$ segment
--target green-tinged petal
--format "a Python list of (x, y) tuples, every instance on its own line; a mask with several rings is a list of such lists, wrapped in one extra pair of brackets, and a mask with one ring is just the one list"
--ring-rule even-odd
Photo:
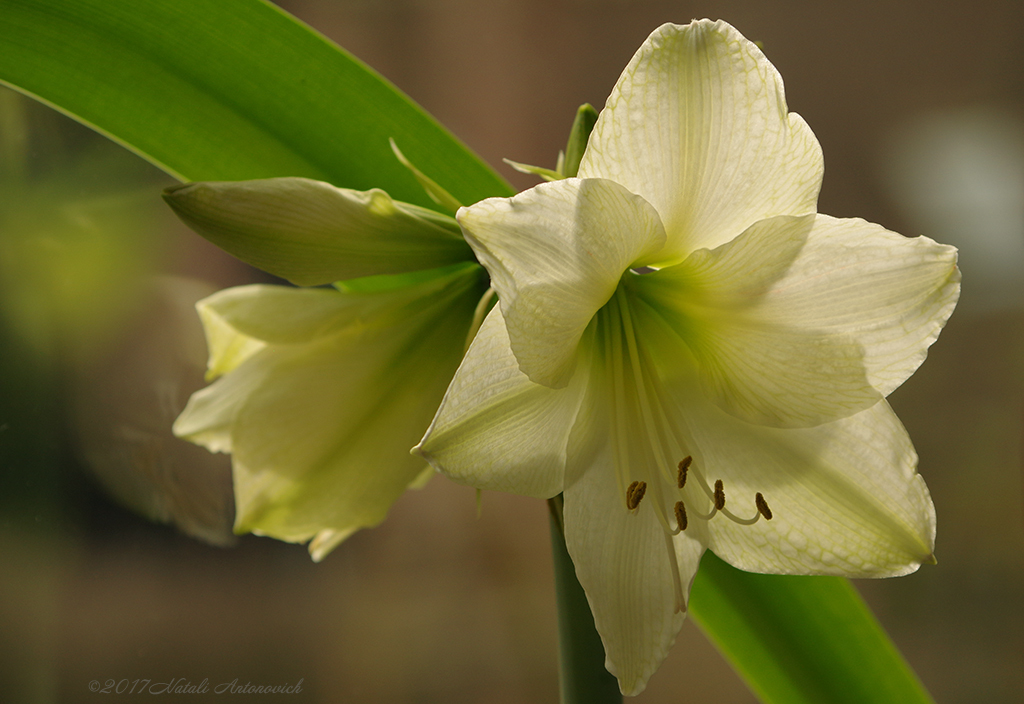
[[(596, 625), (605, 647), (607, 669), (618, 678), (622, 693), (632, 696), (641, 692), (672, 646), (686, 613), (680, 609), (680, 597), (685, 601), (705, 546), (690, 533), (669, 538), (649, 504), (655, 497), (649, 495), (636, 512), (627, 511), (616, 477), (616, 458), (613, 399), (602, 392), (603, 383), (595, 379), (570, 439), (563, 512), (566, 544), (591, 607)], [(640, 449), (640, 439), (634, 446), (617, 448), (624, 452)], [(678, 569), (679, 589), (673, 571)]]
[[(375, 326), (392, 325), (408, 312), (415, 312), (421, 305), (421, 298), (444, 294), (451, 286), (453, 277), (480, 275), (479, 266), (468, 262), (402, 277), (403, 287), (370, 289), (369, 285), (380, 283), (380, 278), (352, 281), (362, 287), (345, 287), (344, 296), (329, 288), (292, 288), (284, 286), (256, 284), (225, 289), (201, 301), (198, 307), (207, 329), (208, 343), (212, 350), (216, 341), (211, 335), (211, 330), (224, 329), (253, 342), (276, 344), (304, 344), (335, 334), (346, 326)], [(380, 295), (388, 291), (394, 295)]]
[[(343, 337), (301, 349), (277, 348), (262, 361), (273, 366), (268, 382), (255, 389), (239, 409), (232, 432), (237, 506), (236, 531), (251, 531), (285, 540), (306, 541), (324, 529), (346, 531), (355, 526), (373, 526), (382, 520), (390, 506), (423, 469), (420, 460), (408, 456), (407, 449), (428, 421), (438, 395), (429, 393), (431, 380), (437, 387), (438, 361), (403, 359), (411, 340), (403, 335), (388, 339), (367, 339), (363, 336)], [(422, 341), (433, 348), (439, 341), (435, 338)]]
[(175, 435), (207, 448), (211, 452), (231, 453), (233, 449), (232, 432), (238, 408), (245, 403), (254, 387), (267, 382), (268, 375), (273, 369), (265, 364), (247, 365), (243, 362), (237, 369), (237, 373), (223, 375), (209, 386), (192, 394), (184, 410), (173, 423), (173, 431)]
[(478, 257), (488, 269), (504, 315), (513, 351), (523, 372), (536, 383), (557, 388), (567, 384), (573, 373), (579, 340), (594, 314), (608, 301), (625, 269), (662, 249), (664, 234), (658, 215), (648, 203), (612, 182), (598, 179), (567, 179), (539, 185), (510, 199), (489, 199), (459, 211), (457, 218)]
[[(698, 363), (704, 393), (726, 411), (749, 422), (778, 427), (808, 427), (856, 413), (876, 403), (883, 395), (869, 383), (864, 366), (864, 350), (857, 339), (845, 331), (797, 325), (765, 315), (762, 303), (776, 289), (802, 251), (816, 218), (812, 215), (800, 217), (777, 217), (756, 223), (737, 238), (712, 250), (697, 250), (681, 264), (645, 275), (630, 277), (629, 283), (641, 299), (667, 321), (678, 337), (666, 338), (664, 355), (675, 355), (678, 365), (687, 365), (691, 353)], [(827, 305), (825, 295), (818, 305)]]
[[(295, 304), (296, 325), (289, 329), (282, 297), (269, 306), (281, 309), (279, 336), (264, 328), (260, 334), (274, 340), (207, 389), (196, 393), (175, 425), (177, 433), (233, 453), (237, 511), (236, 528), (295, 542), (318, 537), (311, 549), (319, 558), (354, 530), (380, 522), (395, 499), (423, 473), (423, 461), (407, 453), (428, 424), (459, 361), (476, 302), (482, 292), (481, 270), (474, 265), (439, 270), (435, 278), (410, 286), (373, 293), (348, 293), (324, 289), (317, 292), (285, 289), (261, 297), (291, 296)], [(272, 327), (274, 320), (256, 321), (259, 295), (248, 294), (221, 308), (231, 325)], [(356, 299), (363, 312), (338, 318), (338, 310), (349, 304), (329, 304), (327, 296)], [(319, 326), (308, 308), (325, 315)], [(375, 304), (374, 298), (390, 299), (386, 304)], [(338, 325), (332, 334), (328, 323)]]
[(868, 381), (883, 395), (888, 395), (913, 373), (924, 360), (929, 346), (935, 341), (959, 298), (960, 282), (956, 249), (924, 237), (908, 238), (861, 219), (840, 219), (818, 214), (805, 245), (783, 277), (772, 286), (754, 312), (758, 317), (783, 325), (847, 336), (861, 345)]
[[(208, 351), (207, 371), (205, 377), (207, 381), (211, 381), (231, 371), (265, 347), (265, 342), (239, 332), (228, 323), (216, 310), (215, 302), (217, 298), (230, 294), (238, 289), (226, 289), (196, 303), (196, 308), (204, 329)], [(239, 287), (247, 289), (255, 287)]]
[[(773, 517), (745, 526), (719, 514), (705, 523), (710, 549), (738, 568), (754, 571), (793, 574), (831, 574), (859, 577), (891, 576), (909, 573), (931, 557), (935, 531), (935, 513), (925, 484), (916, 471), (917, 456), (904, 429), (884, 400), (856, 415), (812, 428), (773, 428), (750, 424), (734, 417), (704, 398), (695, 375), (679, 374), (674, 360), (659, 358), (661, 347), (652, 337), (671, 334), (650, 317), (643, 326), (662, 385), (659, 399), (692, 460), (691, 473), (699, 473), (709, 486), (722, 479), (727, 510), (743, 520), (759, 516), (755, 498), (761, 492)], [(687, 481), (685, 500), (705, 513), (711, 506), (707, 498), (699, 503), (698, 479)]]
[(853, 577), (881, 577), (905, 575), (932, 559), (935, 533), (935, 511), (923, 479), (916, 471), (917, 457), (906, 432), (885, 400), (851, 417), (809, 429), (769, 429), (748, 425), (710, 408), (692, 414), (691, 429), (708, 476), (723, 480), (731, 511), (746, 516), (756, 515), (754, 495), (762, 492), (774, 518), (745, 527), (718, 516), (709, 523), (710, 549), (735, 567), (750, 571), (792, 574), (829, 574)]
[(473, 259), (452, 218), (415, 206), (395, 201), (382, 190), (354, 191), (303, 178), (277, 178), (251, 181), (191, 183), (165, 190), (165, 199), (184, 222), (206, 238), (249, 264), (301, 285), (319, 285), (340, 280), (380, 274), (392, 274), (428, 269)]
[(816, 139), (801, 117), (787, 111), (781, 76), (757, 47), (724, 22), (701, 20), (686, 26), (666, 24), (654, 32), (633, 57), (612, 92), (592, 134), (578, 176), (609, 178), (649, 201), (660, 214), (668, 236), (667, 253), (677, 259), (700, 247), (712, 248), (727, 242), (758, 220), (777, 215), (799, 215), (814, 212), (823, 171), (822, 154)]
[(314, 562), (319, 562), (336, 547), (342, 542), (358, 530), (358, 527), (352, 527), (345, 530), (339, 530), (327, 529), (319, 531), (309, 544), (309, 552)]
[(960, 285), (955, 250), (924, 238), (909, 239), (862, 220), (842, 220), (820, 215), (797, 218), (778, 217), (756, 223), (741, 236), (713, 250), (697, 250), (681, 264), (645, 276), (630, 277), (629, 284), (672, 325), (698, 361), (705, 393), (725, 410), (748, 422), (779, 427), (807, 427), (841, 418), (866, 409), (897, 387), (920, 365), (956, 303)]
[(568, 437), (582, 398), (583, 373), (578, 373), (566, 389), (553, 389), (533, 383), (522, 373), (510, 348), (508, 335), (499, 307), (494, 307), (485, 319), (451, 384), (432, 424), (421, 443), (413, 449), (450, 478), (481, 489), (505, 491), (546, 499), (562, 491)]

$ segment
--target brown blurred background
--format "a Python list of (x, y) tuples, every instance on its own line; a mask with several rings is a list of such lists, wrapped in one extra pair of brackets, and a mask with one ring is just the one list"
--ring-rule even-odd
[[(317, 566), (300, 547), (246, 535), (232, 544), (224, 458), (177, 447), (163, 430), (201, 374), (193, 353), (170, 353), (171, 340), (197, 339), (187, 303), (200, 289), (147, 277), (151, 272), (199, 278), (216, 287), (264, 279), (178, 225), (158, 198), (169, 179), (123, 150), (49, 110), (3, 90), (0, 103), (0, 556), (0, 701), (33, 703), (95, 701), (87, 683), (138, 679), (303, 685), (294, 702), (557, 702), (556, 641), (546, 508), (540, 501), (486, 493), (478, 520), (473, 491), (438, 478), (400, 500), (383, 526), (355, 535)], [(939, 702), (1020, 702), (1024, 691), (1024, 530), (1022, 491), (1024, 420), (1024, 4), (1010, 0), (823, 3), (788, 1), (634, 2), (627, 0), (283, 0), (279, 4), (365, 60), (423, 105), (521, 189), (534, 182), (500, 163), (502, 157), (551, 167), (580, 102), (601, 106), (619, 73), (645, 37), (660, 23), (706, 16), (725, 19), (763, 46), (786, 80), (788, 105), (806, 118), (823, 146), (827, 167), (819, 210), (834, 216), (861, 216), (908, 235), (924, 234), (962, 248), (963, 302), (921, 371), (890, 398), (914, 440), (939, 513), (938, 564), (901, 579), (856, 584)], [(692, 624), (687, 622), (671, 655), (636, 702), (752, 702), (753, 696)], [(145, 393), (141, 382), (152, 359), (160, 372)], [(178, 527), (147, 522), (122, 505)], [(213, 699), (211, 695), (170, 697), (182, 701)]]

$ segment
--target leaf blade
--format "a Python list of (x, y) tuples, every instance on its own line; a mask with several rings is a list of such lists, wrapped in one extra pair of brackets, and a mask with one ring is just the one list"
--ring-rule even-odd
[(464, 202), (513, 193), (508, 184), (431, 117), (383, 78), (319, 34), (268, 3), (257, 0), (145, 0), (76, 0), (11, 0), (0, 14), (0, 80), (82, 121), (184, 180), (236, 180), (292, 175), (317, 179), (354, 189), (384, 188), (396, 199), (437, 208), (391, 153), (387, 138), (393, 137), (418, 166)]
[(929, 703), (933, 701), (848, 580), (836, 577), (801, 577), (753, 574), (734, 569), (712, 554), (706, 552), (691, 593), (690, 614), (762, 701), (791, 704), (828, 702), (838, 704), (870, 701), (879, 704)]

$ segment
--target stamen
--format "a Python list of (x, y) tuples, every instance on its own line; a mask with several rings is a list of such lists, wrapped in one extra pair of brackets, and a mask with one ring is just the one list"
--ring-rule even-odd
[(771, 520), (773, 516), (772, 512), (762, 494), (759, 491), (755, 496), (755, 503), (759, 514), (767, 520)]
[(678, 465), (677, 484), (679, 489), (683, 489), (685, 485), (687, 477), (687, 472), (692, 462), (692, 457), (688, 455), (680, 461)]
[(677, 501), (674, 508), (675, 516), (679, 530), (684, 532), (688, 526), (686, 510), (682, 501)]
[(723, 484), (723, 481), (719, 479), (715, 481), (714, 500), (714, 506), (716, 510), (720, 511), (724, 509), (726, 501)]
[(718, 511), (712, 506), (707, 514), (703, 513), (691, 503), (689, 511), (688, 510), (689, 515), (693, 515), (702, 520), (709, 521), (717, 515)]
[(626, 493), (626, 504), (628, 509), (632, 511), (638, 507), (646, 492), (647, 487), (647, 483), (643, 481), (634, 481), (629, 486)]

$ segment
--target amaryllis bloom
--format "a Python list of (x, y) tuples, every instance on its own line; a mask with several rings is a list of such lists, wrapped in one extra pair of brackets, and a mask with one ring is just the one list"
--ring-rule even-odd
[(236, 507), (235, 533), (251, 532), (293, 542), (311, 541), (310, 552), (318, 560), (357, 529), (378, 524), (399, 495), (433, 473), (421, 459), (407, 452), (428, 425), (463, 354), (477, 304), (486, 289), (486, 277), (451, 217), (392, 200), (382, 191), (357, 192), (306, 179), (290, 178), (228, 183), (195, 183), (169, 190), (165, 198), (188, 225), (240, 258), (301, 285), (314, 286), (347, 279), (330, 287), (296, 288), (273, 285), (244, 286), (222, 290), (197, 304), (209, 346), (209, 386), (195, 393), (173, 426), (176, 434), (215, 451), (231, 453)]
[(909, 438), (884, 398), (918, 368), (954, 306), (960, 289), (955, 250), (923, 237), (909, 239), (868, 222), (815, 214), (823, 167), (820, 146), (802, 118), (787, 111), (781, 77), (757, 47), (724, 22), (698, 21), (686, 26), (664, 25), (651, 35), (624, 70), (593, 130), (577, 177), (545, 183), (509, 199), (489, 199), (459, 211), (457, 218), (499, 296), (452, 382), (430, 429), (416, 450), (447, 476), (477, 487), (549, 498), (563, 491), (565, 539), (606, 649), (606, 663), (626, 694), (638, 694), (666, 654), (682, 624), (690, 585), (706, 548), (738, 568), (757, 572), (878, 577), (908, 574), (932, 558), (935, 512)]

